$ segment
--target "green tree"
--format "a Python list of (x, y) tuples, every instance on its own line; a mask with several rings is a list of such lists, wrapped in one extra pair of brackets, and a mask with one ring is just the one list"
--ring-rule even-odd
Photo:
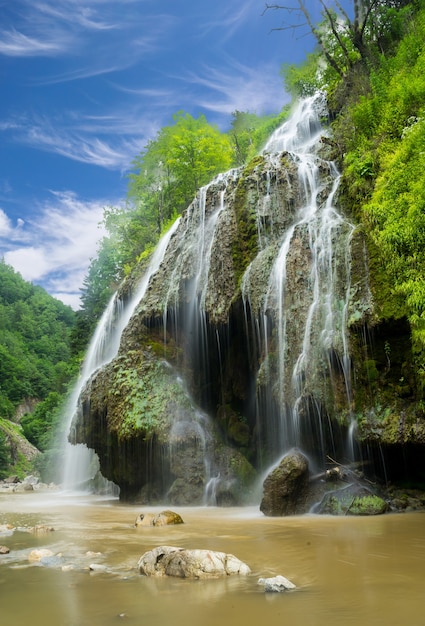
[(229, 169), (232, 164), (233, 156), (232, 146), (228, 136), (209, 124), (203, 114), (196, 119), (187, 113), (179, 112), (174, 117), (174, 124), (161, 129), (156, 138), (149, 143), (144, 152), (137, 156), (133, 163), (133, 170), (129, 177), (129, 197), (159, 233), (165, 222), (181, 213), (193, 199), (198, 189), (207, 183), (218, 173)]
[(88, 338), (111, 296), (120, 282), (131, 270), (141, 257), (156, 244), (162, 232), (192, 201), (199, 187), (207, 183), (218, 173), (229, 169), (233, 161), (233, 151), (230, 137), (209, 124), (203, 115), (196, 119), (186, 113), (180, 112), (174, 116), (174, 124), (161, 129), (157, 135), (135, 159), (129, 178), (127, 203), (120, 207), (106, 207), (104, 213), (104, 224), (108, 234), (100, 243), (97, 255), (91, 262), (82, 290), (83, 311), (77, 317), (78, 332), (73, 335), (73, 346), (81, 345), (80, 336)]
[(266, 10), (283, 10), (289, 14), (297, 17), (290, 23), (274, 30), (285, 30), (299, 28), (309, 30), (315, 37), (323, 57), (330, 68), (342, 79), (349, 70), (355, 66), (359, 59), (368, 66), (378, 53), (385, 52), (385, 42), (391, 42), (394, 34), (399, 27), (402, 21), (398, 12), (412, 3), (408, 0), (353, 0), (354, 20), (339, 1), (332, 2), (323, 0), (318, 0), (322, 9), (323, 21), (317, 25), (313, 20), (311, 13), (305, 0), (295, 1), (288, 5), (266, 4)]

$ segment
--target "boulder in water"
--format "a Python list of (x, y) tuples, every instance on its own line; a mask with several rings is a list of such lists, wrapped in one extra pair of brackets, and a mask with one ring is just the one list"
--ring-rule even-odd
[(280, 575), (274, 577), (268, 578), (260, 578), (258, 581), (259, 584), (264, 584), (264, 592), (278, 592), (278, 593), (297, 588), (294, 584), (286, 578)]
[(263, 497), (261, 502), (260, 509), (266, 516), (283, 516), (301, 514), (306, 513), (310, 507), (308, 495), (309, 470), (307, 458), (298, 451), (292, 451), (283, 457), (279, 464), (266, 478), (263, 484)]
[(200, 579), (217, 578), (235, 574), (248, 575), (251, 571), (248, 565), (244, 563), (231, 554), (202, 549), (186, 549), (170, 546), (161, 546), (143, 554), (138, 563), (140, 573), (147, 576), (172, 576), (182, 578)]
[(157, 514), (151, 513), (142, 513), (136, 518), (135, 525), (136, 527), (141, 526), (156, 526), (171, 525), (180, 524), (184, 523), (180, 515), (174, 512), (169, 510), (165, 510)]

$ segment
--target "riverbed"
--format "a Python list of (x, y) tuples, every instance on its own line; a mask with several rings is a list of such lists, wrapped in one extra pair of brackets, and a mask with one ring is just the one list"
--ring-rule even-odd
[[(406, 513), (357, 518), (309, 515), (297, 517), (266, 518), (256, 508), (172, 507), (185, 520), (183, 525), (156, 527), (135, 527), (134, 522), (139, 513), (158, 512), (170, 507), (129, 506), (112, 499), (95, 496), (52, 493), (21, 493), (0, 496), (0, 525), (9, 524), (18, 529), (0, 535), (0, 544), (10, 547), (10, 554), (0, 556), (0, 617), (3, 626), (94, 626), (158, 624), (217, 626), (243, 625), (338, 626), (346, 625), (421, 626), (425, 623), (424, 593), (425, 569), (425, 512)], [(253, 574), (217, 580), (154, 579), (141, 576), (137, 569), (137, 561), (145, 551), (163, 545), (209, 549), (232, 553), (250, 566)], [(289, 578), (298, 588), (281, 594), (266, 593), (258, 578), (279, 575)], [(31, 550), (47, 548), (53, 554), (43, 562), (28, 561)], [(51, 532), (36, 534), (28, 530), (38, 524), (54, 528)], [(104, 571), (89, 571), (92, 564), (105, 567)]]

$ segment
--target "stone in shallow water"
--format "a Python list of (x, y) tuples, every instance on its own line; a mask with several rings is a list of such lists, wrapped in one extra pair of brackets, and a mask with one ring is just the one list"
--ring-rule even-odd
[(268, 578), (260, 578), (258, 581), (259, 584), (264, 584), (264, 592), (282, 592), (297, 588), (294, 584), (286, 578), (280, 575), (274, 577)]
[(42, 548), (38, 549), (35, 549), (30, 552), (28, 556), (28, 560), (33, 562), (40, 561), (45, 558), (53, 556), (54, 553), (50, 550), (46, 548)]
[(165, 510), (157, 514), (151, 513), (142, 513), (136, 518), (135, 525), (136, 527), (141, 526), (158, 526), (180, 524), (184, 524), (183, 520), (180, 515), (174, 512), (169, 510)]
[(249, 566), (238, 559), (234, 555), (208, 550), (197, 549), (189, 550), (171, 546), (161, 546), (143, 554), (138, 563), (140, 573), (147, 576), (172, 576), (182, 578), (191, 578), (195, 579), (216, 578), (237, 574), (242, 575), (247, 575), (251, 573)]

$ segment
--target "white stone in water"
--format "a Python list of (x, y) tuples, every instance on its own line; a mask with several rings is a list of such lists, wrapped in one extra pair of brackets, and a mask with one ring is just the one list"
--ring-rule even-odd
[(46, 548), (39, 548), (41, 549), (36, 549), (31, 551), (28, 556), (28, 560), (36, 562), (36, 561), (40, 561), (44, 558), (53, 556), (54, 554), (52, 551)]
[(101, 564), (96, 564), (94, 563), (89, 566), (90, 571), (99, 572), (105, 572), (107, 571), (107, 567), (106, 566)]
[(260, 578), (258, 581), (259, 584), (263, 584), (265, 592), (282, 592), (286, 591), (290, 589), (295, 589), (296, 587), (293, 583), (286, 578), (280, 575), (274, 577), (268, 578)]
[(213, 578), (237, 574), (242, 575), (248, 575), (251, 571), (248, 565), (244, 563), (231, 554), (199, 549), (189, 550), (171, 546), (161, 546), (145, 553), (140, 559), (138, 565), (140, 573), (149, 576), (173, 576), (181, 578)]

